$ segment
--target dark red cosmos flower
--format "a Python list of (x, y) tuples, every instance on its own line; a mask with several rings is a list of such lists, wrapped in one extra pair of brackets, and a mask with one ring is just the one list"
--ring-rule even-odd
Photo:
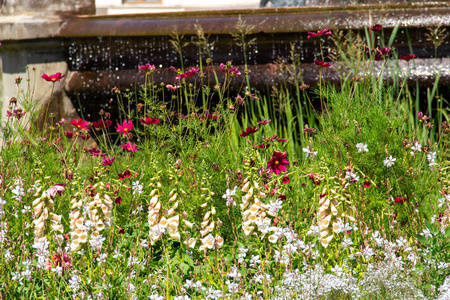
[(45, 80), (51, 82), (59, 82), (61, 79), (65, 77), (65, 75), (62, 75), (59, 71), (58, 73), (51, 75), (43, 74), (42, 77)]
[(210, 120), (215, 120), (217, 119), (222, 115), (217, 113), (219, 112), (215, 112), (212, 114), (208, 111), (210, 110), (205, 110), (202, 115), (199, 116), (201, 121)]
[(119, 173), (118, 175), (120, 180), (123, 180), (125, 178), (130, 178), (131, 174), (132, 173), (128, 170), (124, 171), (123, 173)]
[(320, 68), (326, 68), (331, 66), (331, 64), (330, 63), (326, 63), (323, 61), (321, 61), (317, 59), (314, 62), (314, 64)]
[(252, 126), (254, 127), (247, 127), (245, 131), (241, 131), (243, 132), (240, 134), (238, 134), (242, 137), (247, 137), (247, 136), (256, 132), (259, 130), (256, 126)]
[(370, 29), (375, 32), (377, 32), (381, 31), (382, 27), (382, 25), (378, 24), (376, 24), (372, 26), (371, 25)]
[(122, 201), (121, 198), (121, 196), (119, 196), (115, 198), (115, 204), (120, 205)]
[(186, 73), (182, 73), (178, 75), (177, 75), (175, 79), (177, 80), (185, 78), (189, 78), (198, 73), (199, 72), (199, 68), (191, 68), (190, 70), (185, 72)]
[(280, 172), (284, 172), (287, 170), (286, 165), (290, 164), (287, 157), (286, 152), (282, 153), (283, 152), (274, 152), (272, 155), (271, 159), (269, 160), (267, 164), (267, 168), (268, 168), (270, 173), (275, 173), (277, 176)]
[(80, 117), (79, 119), (70, 121), (70, 125), (71, 124), (75, 127), (79, 129), (87, 129), (89, 125), (89, 122), (81, 119)]
[(286, 200), (286, 196), (285, 195), (282, 195), (278, 196), (278, 199), (282, 201), (285, 201)]
[(188, 119), (189, 116), (186, 115), (186, 116), (179, 112), (173, 111), (172, 113), (175, 117), (183, 119)]
[(271, 145), (269, 144), (259, 144), (261, 145), (257, 145), (256, 147), (262, 149), (266, 149)]
[(371, 185), (370, 181), (364, 181), (364, 185), (363, 183), (364, 188), (369, 188)]
[(125, 232), (126, 231), (122, 228), (120, 228), (118, 232), (120, 234), (124, 234)]
[(72, 138), (74, 133), (71, 131), (67, 131), (66, 133), (65, 131), (65, 136), (70, 139)]
[(286, 184), (290, 182), (290, 180), (288, 176), (286, 175), (287, 176), (283, 176), (282, 182), (284, 183), (282, 184)]
[(139, 119), (140, 122), (147, 125), (153, 124), (157, 124), (159, 123), (159, 119), (158, 118), (154, 118), (146, 117), (145, 121), (144, 119)]
[(405, 56), (401, 55), (399, 56), (402, 60), (409, 61), (412, 59), (414, 59), (418, 57), (417, 55), (413, 54), (409, 54)]
[(271, 119), (267, 120), (265, 120), (257, 122), (258, 125), (263, 125), (267, 124), (271, 122)]
[(81, 134), (80, 137), (82, 140), (86, 140), (90, 139), (91, 136), (88, 134)]
[(309, 34), (307, 38), (309, 39), (312, 38), (324, 35), (331, 35), (331, 31), (329, 31), (329, 27), (328, 27), (324, 29), (317, 32), (318, 33), (314, 32), (308, 32), (308, 34)]
[(107, 120), (100, 119), (98, 122), (93, 122), (92, 125), (94, 128), (98, 130), (101, 129), (110, 127), (112, 125), (112, 121), (107, 119)]
[(105, 157), (102, 163), (102, 165), (106, 166), (110, 165), (114, 162), (115, 158), (115, 156), (111, 157), (113, 158), (107, 158)]
[(396, 197), (394, 200), (394, 202), (401, 204), (405, 202), (406, 201), (406, 197)]
[(278, 142), (286, 142), (289, 140), (285, 138), (276, 138), (275, 140)]

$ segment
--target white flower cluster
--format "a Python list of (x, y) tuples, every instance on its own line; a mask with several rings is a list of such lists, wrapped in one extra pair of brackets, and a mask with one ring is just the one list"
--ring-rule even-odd
[[(105, 237), (101, 236), (101, 231), (110, 226), (112, 210), (112, 201), (108, 194), (104, 194), (101, 196), (97, 193), (92, 201), (84, 205), (86, 203), (86, 199), (84, 198), (78, 201), (74, 197), (71, 202), (72, 204), (70, 216), (71, 240), (71, 250), (72, 252), (80, 250), (83, 243), (84, 244), (88, 241), (89, 233), (90, 231), (90, 244), (95, 249), (100, 249)], [(81, 209), (86, 206), (85, 210)]]

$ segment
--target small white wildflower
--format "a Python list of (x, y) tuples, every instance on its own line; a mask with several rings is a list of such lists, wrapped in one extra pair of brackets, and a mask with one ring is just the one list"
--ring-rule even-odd
[(390, 156), (386, 158), (383, 162), (386, 167), (390, 167), (394, 165), (394, 163), (396, 160), (396, 158), (393, 158), (391, 154)]
[(356, 145), (356, 149), (357, 148), (359, 153), (362, 152), (366, 152), (370, 151), (368, 149), (368, 145), (366, 144), (361, 143), (357, 143)]

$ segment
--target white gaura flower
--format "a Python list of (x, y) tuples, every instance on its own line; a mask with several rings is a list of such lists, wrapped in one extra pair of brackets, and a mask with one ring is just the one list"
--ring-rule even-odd
[(391, 154), (390, 156), (386, 158), (383, 162), (386, 167), (390, 167), (394, 165), (394, 163), (396, 160), (396, 158), (393, 158)]
[(233, 200), (232, 199), (232, 196), (236, 196), (237, 186), (235, 186), (233, 190), (229, 189), (227, 189), (225, 194), (221, 197), (228, 200), (229, 201)]
[(359, 153), (362, 152), (368, 152), (369, 150), (368, 151), (368, 146), (367, 144), (359, 143), (357, 145), (356, 143), (356, 148), (357, 148)]

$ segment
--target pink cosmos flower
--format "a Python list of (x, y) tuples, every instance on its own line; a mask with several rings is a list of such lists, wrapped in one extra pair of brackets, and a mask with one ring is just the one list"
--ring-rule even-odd
[(267, 120), (265, 120), (257, 122), (258, 125), (263, 125), (267, 124), (271, 122), (271, 119)]
[(159, 119), (157, 118), (152, 118), (148, 117), (144, 120), (145, 119), (139, 119), (140, 122), (147, 125), (153, 124), (157, 124), (159, 123)]
[(330, 63), (326, 63), (323, 61), (321, 61), (317, 59), (314, 62), (315, 66), (316, 65), (320, 68), (326, 68), (331, 66), (331, 64)]
[(329, 27), (328, 27), (325, 29), (321, 30), (316, 33), (317, 32), (308, 32), (308, 34), (309, 34), (307, 38), (309, 39), (312, 38), (324, 35), (331, 35), (331, 31), (329, 31)]
[(270, 173), (275, 173), (277, 176), (280, 172), (284, 172), (287, 170), (286, 165), (290, 164), (287, 157), (286, 152), (274, 152), (272, 155), (271, 159), (268, 161), (267, 165), (267, 169), (268, 169)]
[(290, 182), (290, 180), (288, 176), (286, 175), (287, 176), (283, 176), (282, 182), (284, 183), (282, 184), (286, 184)]
[(112, 121), (107, 119), (107, 120), (100, 119), (98, 122), (93, 122), (92, 125), (95, 129), (100, 129), (105, 128), (105, 129), (111, 126), (112, 125)]
[(110, 165), (114, 162), (115, 158), (115, 156), (111, 157), (113, 158), (107, 158), (105, 157), (102, 163), (102, 165), (106, 166)]
[(240, 134), (238, 134), (242, 137), (247, 137), (247, 136), (256, 132), (259, 130), (256, 126), (252, 126), (254, 127), (247, 127), (245, 131), (241, 131), (243, 132)]
[(248, 89), (246, 87), (245, 95), (246, 95), (255, 100), (259, 100), (260, 99), (253, 94), (249, 92), (251, 91), (246, 90)]
[(369, 188), (371, 185), (370, 181), (365, 181), (363, 185), (365, 189), (366, 188)]
[(189, 78), (198, 73), (199, 72), (199, 68), (191, 68), (190, 70), (185, 72), (186, 73), (182, 73), (178, 75), (177, 75), (175, 79), (177, 80), (185, 78)]
[(122, 146), (120, 147), (129, 152), (136, 152), (138, 150), (138, 146), (137, 148), (136, 144), (132, 144), (129, 142), (127, 142), (127, 144), (120, 145)]
[(376, 24), (372, 26), (371, 25), (370, 29), (375, 32), (377, 32), (381, 31), (382, 27), (382, 25), (378, 24)]
[(51, 82), (59, 82), (61, 79), (65, 77), (65, 75), (62, 75), (59, 71), (58, 73), (51, 75), (43, 74), (42, 77), (45, 80)]
[(405, 56), (401, 55), (400, 56), (399, 55), (400, 59), (407, 61), (411, 61), (409, 60), (414, 59), (418, 57), (417, 55), (413, 54), (409, 54)]
[(127, 133), (133, 129), (133, 124), (131, 120), (125, 121), (127, 120), (124, 120), (122, 125), (118, 124), (116, 127), (117, 132), (126, 133)]
[(151, 65), (147, 63), (147, 64), (139, 66), (138, 65), (139, 70), (145, 70), (154, 71), (156, 69), (155, 66), (156, 65)]
[(241, 73), (238, 69), (237, 67), (231, 67), (231, 64), (225, 64), (221, 63), (219, 67), (220, 67), (220, 71), (225, 74), (229, 75), (232, 77), (237, 77), (241, 75)]
[(175, 86), (169, 84), (165, 86), (167, 87), (166, 88), (172, 91), (176, 91), (180, 86), (177, 85)]
[(430, 117), (429, 117), (425, 115), (421, 112), (417, 112), (417, 116), (419, 120), (423, 121), (427, 121)]
[(71, 124), (75, 127), (79, 129), (87, 129), (89, 124), (89, 122), (81, 119), (80, 117), (79, 119), (70, 121), (70, 125)]

